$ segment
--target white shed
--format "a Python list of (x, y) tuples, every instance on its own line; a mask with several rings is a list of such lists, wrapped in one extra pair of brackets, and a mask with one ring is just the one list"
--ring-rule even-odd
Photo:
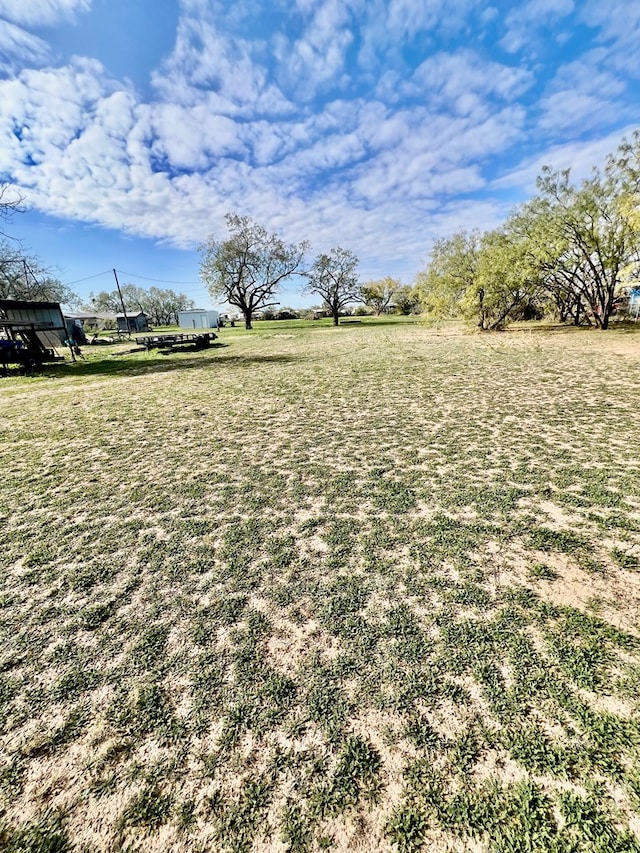
[(218, 322), (219, 312), (213, 310), (196, 309), (183, 311), (178, 313), (178, 321), (180, 329), (187, 331), (197, 329), (212, 329), (217, 328)]

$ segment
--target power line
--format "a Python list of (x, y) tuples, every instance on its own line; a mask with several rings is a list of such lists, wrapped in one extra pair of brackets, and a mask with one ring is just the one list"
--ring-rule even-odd
[(163, 280), (160, 279), (147, 277), (120, 270), (117, 271), (124, 276), (129, 276), (134, 278), (138, 278), (143, 280), (156, 282), (161, 283), (175, 284), (180, 285), (184, 285), (203, 286), (201, 282), (187, 281)]
[(105, 275), (109, 274), (110, 275), (112, 271), (108, 270), (103, 272), (93, 275), (77, 280), (68, 283), (67, 282), (68, 286), (86, 281)]

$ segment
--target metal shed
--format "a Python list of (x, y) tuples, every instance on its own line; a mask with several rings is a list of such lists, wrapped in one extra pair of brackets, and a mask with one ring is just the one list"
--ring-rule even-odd
[[(4, 342), (3, 351), (7, 354), (10, 348), (20, 355), (20, 362), (26, 365), (36, 364), (57, 359), (56, 348), (60, 348), (67, 336), (67, 330), (59, 303), (51, 302), (16, 300), (0, 300), (0, 337)], [(6, 372), (7, 361), (2, 359)]]
[(138, 332), (149, 331), (150, 329), (147, 316), (142, 311), (137, 314), (127, 314), (127, 316), (121, 314), (116, 316), (117, 331), (122, 333), (133, 332)]
[(219, 312), (214, 310), (196, 309), (178, 312), (178, 321), (180, 329), (188, 330), (199, 329), (215, 329), (218, 325)]

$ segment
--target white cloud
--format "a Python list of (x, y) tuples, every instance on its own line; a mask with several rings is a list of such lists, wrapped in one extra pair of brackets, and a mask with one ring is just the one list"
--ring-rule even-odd
[(182, 17), (179, 22), (175, 47), (171, 55), (158, 71), (152, 73), (152, 82), (160, 100), (191, 106), (202, 101), (204, 92), (209, 93), (209, 102), (214, 104), (217, 112), (232, 115), (261, 113), (275, 115), (292, 112), (292, 105), (269, 79), (266, 69), (261, 63), (254, 60), (252, 44), (241, 39), (234, 39), (219, 30), (210, 15)]
[(587, 52), (576, 61), (560, 67), (538, 105), (542, 113), (539, 122), (540, 129), (557, 136), (570, 131), (579, 133), (620, 119), (627, 111), (622, 96), (625, 90), (625, 83), (608, 69), (608, 55), (602, 48)]
[(36, 25), (38, 26), (54, 24), (60, 20), (72, 18), (78, 13), (85, 12), (90, 8), (91, 0), (0, 0), (0, 16), (19, 25), (30, 26)]
[[(387, 223), (397, 216), (417, 216), (412, 206), (421, 211), (447, 193), (470, 192), (484, 183), (478, 165), (468, 162), (505, 145), (521, 121), (511, 107), (477, 127), (472, 121), (434, 116), (422, 107), (396, 113), (379, 103), (336, 101), (321, 114), (282, 123), (255, 121), (237, 123), (208, 109), (206, 94), (200, 104), (175, 106), (161, 103), (139, 104), (130, 91), (119, 89), (98, 64), (78, 62), (67, 69), (25, 72), (21, 80), (0, 84), (0, 128), (3, 138), (10, 123), (22, 122), (27, 131), (6, 153), (8, 164), (40, 209), (64, 217), (97, 221), (107, 226), (191, 246), (221, 226), (223, 214), (234, 208), (279, 228), (290, 240), (313, 236), (314, 241), (350, 245), (360, 254), (414, 257), (425, 239), (422, 233), (399, 237)], [(174, 169), (200, 169), (192, 174), (174, 174), (170, 169), (154, 172), (154, 159), (166, 158)], [(250, 167), (243, 153), (250, 150), (257, 163)], [(314, 175), (331, 177), (318, 183)]]
[(406, 199), (431, 200), (449, 194), (474, 192), (484, 184), (479, 164), (484, 159), (508, 147), (522, 132), (524, 110), (508, 107), (478, 124), (468, 118), (443, 116), (432, 113), (425, 109), (406, 111), (393, 119), (394, 131), (398, 129), (397, 121), (403, 120), (403, 132), (398, 135), (396, 144), (381, 150), (376, 156), (357, 166), (351, 184), (353, 196), (366, 206), (383, 205), (390, 199)]
[(329, 84), (338, 85), (345, 68), (346, 53), (353, 40), (353, 35), (349, 28), (350, 22), (350, 10), (342, 0), (326, 0), (317, 4), (301, 38), (290, 44), (285, 41), (280, 44), (278, 52), (282, 60), (280, 74), (280, 78), (287, 88), (306, 100), (314, 97), (318, 90)]
[(515, 168), (493, 182), (491, 186), (496, 189), (518, 188), (523, 198), (536, 192), (536, 179), (541, 173), (543, 166), (548, 165), (557, 170), (570, 169), (572, 180), (578, 182), (588, 177), (592, 172), (594, 167), (603, 166), (608, 156), (614, 153), (624, 136), (630, 137), (633, 131), (637, 129), (637, 125), (629, 125), (593, 139), (553, 145), (532, 157), (528, 157)]
[(554, 26), (573, 12), (575, 5), (573, 0), (530, 0), (528, 2), (514, 6), (507, 15), (505, 21), (507, 30), (500, 43), (507, 52), (514, 53), (526, 48), (531, 49), (534, 43), (534, 37), (539, 30)]
[(25, 56), (29, 56), (32, 64), (37, 66), (45, 63), (49, 57), (49, 48), (46, 42), (39, 38), (30, 34), (23, 29), (0, 19), (0, 71), (9, 76), (21, 67)]
[[(624, 111), (625, 81), (608, 67), (615, 24), (601, 20), (602, 45), (563, 67), (545, 84), (547, 69), (516, 67), (493, 59), (481, 39), (471, 47), (434, 48), (436, 34), (468, 32), (470, 17), (479, 14), (483, 38), (496, 24), (495, 6), (482, 11), (475, 0), (454, 0), (445, 7), (439, 0), (298, 0), (295, 6), (274, 0), (274, 10), (290, 24), (274, 34), (238, 38), (233, 30), (257, 11), (252, 0), (242, 0), (230, 11), (221, 0), (183, 0), (174, 51), (152, 77), (152, 96), (144, 101), (130, 86), (109, 78), (101, 64), (77, 57), (64, 66), (10, 70), (0, 85), (0, 167), (29, 192), (29, 201), (43, 211), (190, 247), (221, 227), (229, 209), (248, 213), (291, 240), (312, 239), (315, 251), (345, 244), (365, 259), (369, 277), (387, 272), (410, 278), (434, 237), (465, 227), (495, 228), (515, 195), (528, 193), (543, 162), (593, 165), (597, 155), (614, 150), (620, 134), (595, 139), (614, 124), (616, 111)], [(507, 23), (514, 40), (539, 26), (553, 25), (573, 10), (572, 0), (532, 0), (508, 14)], [(0, 34), (22, 59), (30, 45), (40, 51), (40, 65), (50, 61), (45, 43), (6, 23)], [(488, 187), (495, 197), (479, 198), (487, 188), (487, 166), (498, 175), (527, 147), (534, 152), (546, 146), (544, 154), (521, 158), (521, 165)], [(588, 125), (594, 141), (551, 147), (548, 140), (576, 138)], [(70, 2), (41, 4), (63, 15), (85, 6)], [(533, 113), (528, 101), (537, 87), (545, 87)], [(358, 50), (360, 66), (351, 62)]]
[(392, 63), (396, 71), (403, 76), (410, 69), (405, 60), (403, 50), (406, 44), (420, 38), (426, 53), (438, 36), (449, 38), (468, 31), (473, 15), (481, 6), (480, 0), (450, 0), (445, 4), (438, 0), (369, 0), (363, 6), (359, 29), (360, 41), (358, 60), (361, 69), (377, 78), (381, 67)]
[(597, 40), (607, 47), (609, 68), (621, 71), (635, 77), (640, 77), (640, 65), (637, 60), (638, 48), (640, 41), (640, 5), (623, 0), (610, 0), (605, 4), (591, 0), (587, 0), (581, 12), (583, 18), (590, 27), (598, 28)]
[(392, 38), (402, 38), (415, 35), (421, 32), (442, 32), (450, 34), (464, 29), (468, 18), (472, 10), (478, 5), (477, 0), (451, 0), (444, 5), (440, 0), (391, 0), (388, 4), (388, 12), (384, 24)]
[(151, 129), (155, 136), (151, 151), (154, 156), (167, 159), (171, 167), (183, 170), (203, 170), (208, 166), (213, 158), (229, 154), (240, 155), (246, 153), (244, 147), (239, 138), (239, 128), (230, 118), (207, 111), (206, 103), (190, 108), (169, 104), (158, 104), (151, 109)]
[(508, 66), (492, 61), (487, 61), (471, 50), (461, 49), (454, 53), (436, 53), (423, 62), (416, 70), (406, 88), (408, 95), (413, 90), (417, 93), (441, 100), (445, 106), (448, 103), (454, 105), (464, 98), (462, 111), (469, 111), (477, 101), (475, 97), (469, 102), (469, 96), (474, 95), (485, 99), (490, 95), (510, 102), (521, 95), (535, 82), (532, 73), (522, 68)]
[(499, 17), (499, 11), (496, 7), (490, 6), (484, 9), (480, 14), (480, 18), (483, 23), (489, 23)]

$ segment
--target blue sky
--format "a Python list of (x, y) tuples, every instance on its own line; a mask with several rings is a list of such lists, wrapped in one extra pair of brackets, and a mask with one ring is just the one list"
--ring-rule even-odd
[[(224, 237), (226, 212), (247, 214), (289, 241), (310, 240), (313, 254), (339, 245), (358, 254), (362, 281), (391, 274), (408, 284), (425, 264), (433, 240), (462, 228), (492, 228), (502, 221), (512, 206), (531, 195), (542, 164), (569, 167), (582, 178), (640, 124), (640, 4), (632, 0), (530, 0), (522, 3), (469, 0), (61, 0), (0, 0), (0, 174), (20, 188), (31, 209), (5, 227), (86, 298), (90, 290), (113, 289), (112, 267), (122, 271), (119, 279), (143, 285), (171, 281), (204, 308), (212, 302), (199, 282), (197, 245), (212, 233)], [(292, 283), (281, 297), (282, 304), (309, 304)]]

